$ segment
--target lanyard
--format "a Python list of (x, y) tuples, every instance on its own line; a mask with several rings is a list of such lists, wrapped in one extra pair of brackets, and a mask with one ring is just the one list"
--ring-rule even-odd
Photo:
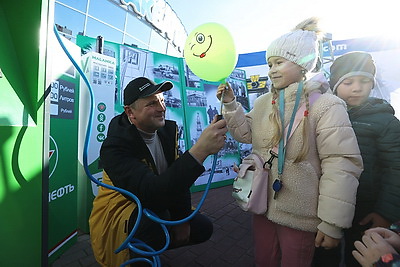
[[(285, 108), (284, 89), (280, 90), (279, 101), (279, 113), (281, 121), (282, 129), (282, 135), (279, 143), (278, 156), (278, 179), (275, 180), (273, 184), (273, 190), (275, 191), (274, 198), (276, 198), (276, 193), (282, 188), (282, 184), (281, 177), (283, 172), (284, 162), (286, 150), (285, 145), (288, 142), (294, 121), (298, 108), (300, 101), (301, 95), (303, 88), (303, 82), (301, 81), (298, 86), (296, 96), (295, 104), (292, 113), (288, 129), (286, 136), (285, 135), (285, 125), (284, 118)], [(285, 140), (286, 137), (286, 142)]]

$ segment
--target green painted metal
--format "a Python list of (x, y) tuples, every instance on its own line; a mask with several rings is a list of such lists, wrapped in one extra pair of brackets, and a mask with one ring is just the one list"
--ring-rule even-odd
[(43, 194), (46, 190), (47, 179), (43, 179), (44, 173), (44, 108), (45, 76), (45, 60), (46, 46), (39, 46), (40, 42), (46, 44), (46, 29), (40, 31), (41, 24), (47, 27), (48, 2), (39, 0), (21, 1), (0, 1), (0, 68), (2, 74), (0, 78), (0, 203), (0, 237), (2, 241), (0, 245), (0, 266), (47, 266), (47, 244), (43, 235), (44, 219), (47, 194)]

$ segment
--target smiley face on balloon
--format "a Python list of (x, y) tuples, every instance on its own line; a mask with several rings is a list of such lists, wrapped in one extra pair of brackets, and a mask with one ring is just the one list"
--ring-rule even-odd
[(217, 23), (207, 23), (199, 26), (190, 33), (186, 41), (184, 51), (184, 56), (187, 64), (193, 73), (203, 80), (218, 82), (222, 81), (230, 75), (236, 66), (237, 58), (236, 52), (232, 36), (230, 34), (225, 27)]
[(197, 33), (196, 33), (194, 38), (195, 40), (196, 41), (192, 43), (190, 47), (190, 50), (193, 54), (193, 56), (203, 58), (205, 57), (207, 52), (209, 51), (212, 46), (212, 37), (211, 35), (205, 36), (203, 33), (199, 32)]

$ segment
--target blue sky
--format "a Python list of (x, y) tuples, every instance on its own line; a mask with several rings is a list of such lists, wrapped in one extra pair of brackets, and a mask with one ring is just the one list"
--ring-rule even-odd
[(237, 53), (246, 53), (264, 51), (272, 40), (289, 31), (302, 20), (312, 16), (317, 16), (321, 18), (321, 25), (325, 31), (331, 33), (334, 40), (340, 40), (381, 35), (390, 36), (394, 30), (399, 36), (400, 16), (397, 6), (395, 8), (396, 0), (383, 0), (370, 2), (359, 0), (336, 0), (330, 1), (308, 0), (244, 0), (240, 1), (236, 0), (166, 0), (184, 24), (188, 34), (199, 25), (209, 22), (216, 22), (225, 26), (234, 38)]

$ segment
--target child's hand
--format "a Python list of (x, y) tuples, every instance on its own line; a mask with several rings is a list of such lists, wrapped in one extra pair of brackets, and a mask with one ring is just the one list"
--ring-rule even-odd
[(233, 171), (237, 173), (239, 172), (239, 168), (236, 164), (235, 162), (233, 165)]
[(228, 103), (233, 101), (235, 97), (235, 96), (231, 87), (229, 83), (227, 81), (226, 83), (220, 84), (218, 87), (216, 95), (219, 100), (221, 100), (222, 94), (224, 92), (223, 103)]
[(362, 238), (362, 242), (357, 240), (354, 244), (356, 249), (352, 253), (355, 259), (364, 267), (371, 266), (378, 261), (380, 257), (386, 254), (391, 253), (396, 253), (395, 249), (387, 242), (386, 242), (382, 236), (375, 232), (372, 232), (371, 235), (364, 235)]
[(388, 229), (380, 227), (376, 227), (378, 228), (372, 228), (365, 231), (365, 235), (370, 236), (373, 234), (371, 233), (376, 233), (378, 234), (395, 249), (399, 251), (400, 251), (400, 235)]
[(330, 249), (334, 248), (338, 246), (340, 242), (340, 239), (336, 239), (329, 236), (318, 230), (317, 235), (315, 241), (315, 247), (322, 247), (326, 249)]

